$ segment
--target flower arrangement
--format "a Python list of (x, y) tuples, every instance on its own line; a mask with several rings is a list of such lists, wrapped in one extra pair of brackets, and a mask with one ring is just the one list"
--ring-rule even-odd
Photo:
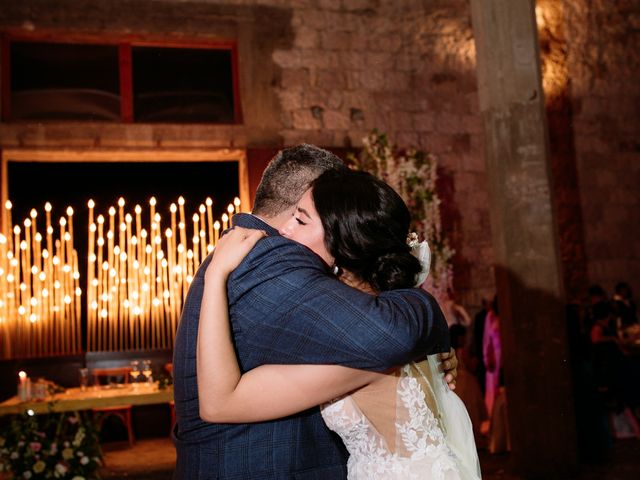
[(95, 424), (87, 412), (69, 412), (59, 414), (55, 413), (40, 415), (15, 415), (0, 431), (0, 471), (9, 474), (9, 478), (17, 478), (29, 480), (48, 479), (90, 480), (99, 478), (98, 471), (101, 464), (102, 454)]
[(375, 130), (363, 139), (364, 147), (359, 157), (350, 154), (348, 161), (353, 168), (370, 172), (390, 185), (398, 192), (408, 206), (412, 220), (412, 229), (421, 237), (427, 240), (431, 250), (431, 272), (423, 286), (438, 298), (444, 298), (448, 289), (452, 288), (452, 279), (453, 275), (451, 261), (454, 251), (448, 244), (446, 237), (441, 229), (440, 202), (436, 188), (437, 172), (437, 162), (434, 155), (420, 150), (410, 149), (402, 152), (390, 144), (386, 135)]

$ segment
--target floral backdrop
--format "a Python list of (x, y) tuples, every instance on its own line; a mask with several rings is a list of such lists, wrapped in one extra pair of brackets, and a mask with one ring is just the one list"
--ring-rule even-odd
[(352, 167), (372, 173), (392, 186), (400, 195), (408, 206), (412, 220), (412, 230), (416, 232), (420, 238), (428, 241), (431, 251), (431, 271), (423, 287), (438, 298), (444, 298), (452, 285), (453, 274), (451, 261), (454, 251), (449, 245), (441, 227), (440, 202), (436, 188), (437, 174), (437, 161), (434, 155), (420, 150), (410, 149), (403, 151), (390, 144), (386, 135), (375, 130), (363, 139), (364, 147), (359, 157), (350, 155), (348, 159)]

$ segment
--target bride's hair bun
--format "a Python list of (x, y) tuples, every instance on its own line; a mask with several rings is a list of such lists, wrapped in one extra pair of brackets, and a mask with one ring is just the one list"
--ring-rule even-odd
[(314, 204), (322, 223), (325, 236), (325, 244), (338, 266), (347, 270), (379, 291), (400, 288), (414, 287), (416, 276), (422, 268), (419, 262), (412, 254), (406, 242), (410, 221), (409, 212), (401, 197), (387, 184), (370, 174), (360, 171), (354, 171), (346, 170), (325, 172), (312, 183), (312, 193)]
[(381, 291), (403, 288), (410, 288), (415, 285), (416, 277), (421, 270), (421, 266), (418, 260), (412, 254), (408, 252), (396, 252), (384, 254), (375, 260), (371, 273), (371, 277), (369, 281), (376, 290)]

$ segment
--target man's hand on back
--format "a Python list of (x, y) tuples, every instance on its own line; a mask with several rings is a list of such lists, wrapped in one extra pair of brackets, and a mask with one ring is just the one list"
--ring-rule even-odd
[(441, 353), (440, 357), (445, 375), (445, 380), (449, 386), (451, 390), (455, 390), (456, 386), (456, 382), (458, 361), (456, 354), (455, 349), (451, 348), (449, 352)]

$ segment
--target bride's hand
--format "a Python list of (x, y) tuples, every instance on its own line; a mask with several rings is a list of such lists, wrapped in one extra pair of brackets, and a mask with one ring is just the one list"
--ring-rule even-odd
[(266, 232), (259, 230), (247, 229), (240, 227), (235, 227), (219, 239), (215, 247), (212, 259), (206, 273), (207, 277), (212, 274), (224, 276), (226, 278), (241, 262), (256, 244), (258, 240), (266, 236)]

